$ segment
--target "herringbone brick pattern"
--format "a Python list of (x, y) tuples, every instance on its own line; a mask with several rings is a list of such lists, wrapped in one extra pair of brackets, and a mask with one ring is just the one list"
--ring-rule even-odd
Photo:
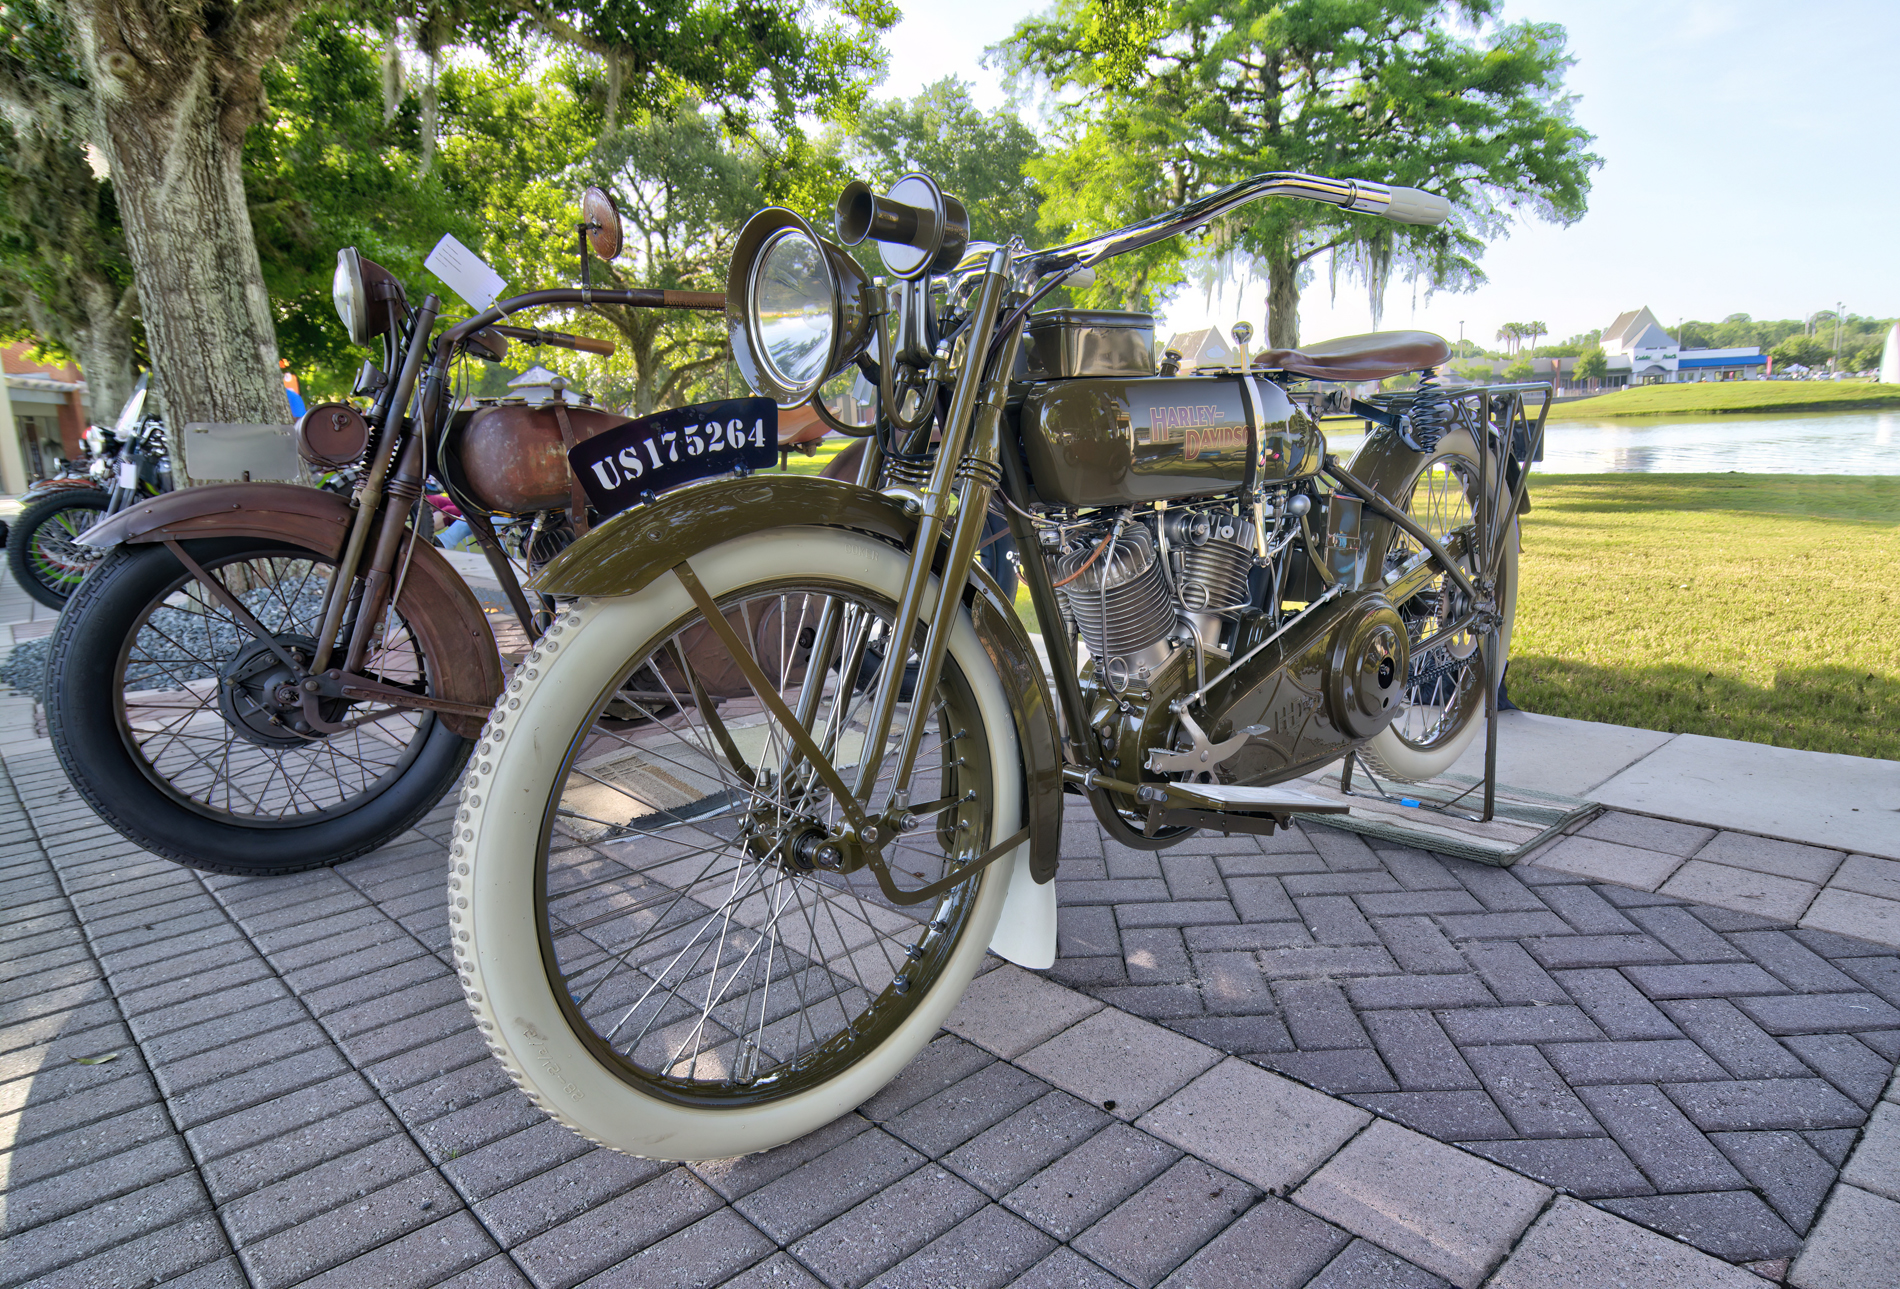
[(1315, 826), (1265, 839), (1204, 837), (1158, 855), (1105, 844), (1090, 820), (1069, 826), (1060, 878), (1060, 956), (1051, 975), (1097, 997), (1558, 1187), (1736, 1263), (1793, 1255), (1900, 1055), (1900, 956), (1872, 944), (1529, 866), (1495, 869)]

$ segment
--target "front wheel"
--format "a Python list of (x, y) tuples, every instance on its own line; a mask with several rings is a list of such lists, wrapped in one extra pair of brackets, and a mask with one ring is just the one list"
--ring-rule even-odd
[[(318, 716), (341, 730), (324, 734), (305, 719), (298, 676), (283, 659), (286, 653), (308, 666), (320, 633), (324, 588), (335, 565), (330, 557), (286, 542), (227, 536), (187, 542), (191, 556), (239, 602), (268, 639), (254, 634), (164, 546), (121, 547), (80, 585), (52, 637), (46, 686), (49, 734), (70, 780), (102, 818), (146, 850), (206, 871), (249, 875), (282, 874), (339, 863), (375, 848), (407, 829), (438, 802), (460, 773), (472, 745), (427, 711), (373, 702), (322, 701)], [(424, 694), (437, 692), (444, 664), (427, 653), (397, 605), (374, 630), (366, 674)]]
[(61, 609), (97, 560), (80, 546), (80, 536), (100, 520), (110, 501), (105, 493), (92, 488), (63, 489), (28, 506), (9, 529), (6, 541), (9, 567), (16, 582), (37, 602), (54, 609)]
[[(870, 871), (838, 857), (840, 806), (731, 657), (704, 645), (712, 629), (679, 579), (668, 572), (634, 596), (572, 603), (525, 661), (490, 719), (462, 797), (448, 883), (453, 944), (467, 997), (496, 1056), (542, 1108), (587, 1138), (641, 1156), (690, 1161), (755, 1153), (796, 1138), (855, 1108), (892, 1078), (936, 1032), (972, 977), (993, 934), (1016, 856), (1007, 856), (928, 903), (900, 906), (884, 898)], [(915, 651), (892, 647), (892, 622), (909, 563), (905, 554), (861, 533), (793, 527), (736, 539), (691, 557), (690, 566), (766, 680), (846, 784), (856, 784), (879, 669), (907, 666)], [(868, 792), (869, 808), (894, 833), (882, 852), (898, 885), (913, 890), (952, 874), (1020, 829), (1021, 759), (1005, 694), (965, 612), (959, 612), (938, 686), (899, 705), (892, 738), (916, 720), (924, 734), (907, 808), (889, 809), (891, 761)]]

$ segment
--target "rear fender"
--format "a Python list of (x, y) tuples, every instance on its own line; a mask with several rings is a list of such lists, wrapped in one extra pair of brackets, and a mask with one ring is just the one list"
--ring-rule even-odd
[[(739, 536), (790, 524), (848, 527), (908, 548), (915, 540), (917, 520), (898, 502), (875, 491), (838, 480), (794, 475), (757, 475), (684, 487), (605, 520), (551, 561), (531, 583), (541, 593), (577, 596), (631, 595), (695, 553)], [(1055, 936), (1054, 878), (1058, 861), (1062, 804), (1061, 770), (1052, 695), (1039, 658), (1013, 607), (981, 566), (973, 568), (964, 598), (978, 635), (1009, 697), (1023, 758), (1025, 815), (1030, 829), (1027, 858), (1014, 861), (1009, 894), (992, 948), (1023, 966), (1046, 967), (1053, 963)], [(937, 556), (939, 570), (948, 549), (947, 537)]]
[[(85, 533), (87, 544), (106, 551), (117, 546), (239, 536), (292, 542), (336, 560), (341, 557), (355, 512), (350, 501), (333, 493), (294, 484), (250, 483), (197, 487), (154, 497), (104, 520)], [(399, 608), (438, 670), (431, 678), (438, 698), (491, 707), (503, 684), (499, 653), (481, 606), (463, 580), (433, 546), (418, 541), (402, 584)], [(478, 737), (483, 718), (438, 713), (438, 718), (463, 738)]]

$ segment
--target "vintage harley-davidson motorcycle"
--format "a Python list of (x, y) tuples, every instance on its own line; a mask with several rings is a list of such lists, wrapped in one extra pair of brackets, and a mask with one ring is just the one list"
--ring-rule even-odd
[[(834, 243), (789, 210), (761, 210), (739, 236), (726, 291), (731, 349), (756, 398), (683, 408), (610, 429), (574, 446), (569, 459), (601, 522), (550, 561), (533, 583), (561, 609), (494, 705), (458, 801), (449, 882), (451, 936), (467, 997), (496, 1055), (543, 1108), (587, 1137), (642, 1156), (698, 1160), (755, 1152), (798, 1137), (861, 1103), (903, 1068), (955, 1006), (987, 949), (1033, 969), (1054, 961), (1060, 822), (1074, 797), (1118, 845), (1160, 850), (1202, 829), (1259, 834), (1337, 807), (1286, 784), (1351, 753), (1396, 780), (1423, 780), (1448, 768), (1485, 720), (1513, 619), (1518, 515), (1542, 425), (1526, 419), (1522, 386), (1450, 392), (1434, 376), (1448, 346), (1425, 332), (1387, 333), (1246, 357), (1230, 369), (1185, 375), (1155, 357), (1150, 316), (1035, 307), (1109, 258), (1189, 231), (1259, 198), (1306, 199), (1413, 224), (1445, 219), (1442, 198), (1375, 183), (1283, 173), (1258, 176), (1141, 224), (1050, 251), (972, 242), (964, 208), (926, 175), (909, 175), (883, 196), (855, 183), (839, 199)], [(879, 388), (875, 416), (833, 427), (865, 438), (854, 482), (760, 473), (776, 417), (854, 366)], [(1316, 381), (1366, 382), (1419, 373), (1410, 392), (1351, 404), (1373, 429), (1348, 466), (1334, 457), (1310, 408)], [(1041, 632), (1040, 649), (977, 558), (993, 499), (1002, 503)], [(444, 335), (446, 353), (503, 317), (492, 309)], [(872, 242), (887, 274), (873, 280), (842, 247)]]
[[(147, 850), (211, 872), (281, 874), (341, 862), (386, 843), (438, 805), (462, 771), (504, 680), (503, 661), (482, 605), (419, 525), (425, 480), (435, 478), (467, 516), (525, 634), (538, 636), (554, 601), (530, 602), (495, 534), (494, 515), (524, 520), (526, 568), (533, 572), (589, 521), (565, 455), (581, 439), (627, 420), (581, 401), (558, 381), (534, 401), (455, 399), (450, 383), (455, 359), (502, 360), (512, 341), (610, 354), (609, 341), (503, 324), (499, 316), (437, 334), (440, 299), (412, 303), (396, 278), (348, 247), (338, 255), (335, 301), (353, 344), (382, 343), (382, 359), (364, 364), (355, 391), (365, 402), (312, 406), (295, 426), (298, 449), (311, 472), (354, 480), (353, 492), (261, 481), (171, 491), (109, 516), (82, 535), (97, 563), (63, 610), (49, 653), (46, 705), (49, 732), (66, 773), (99, 815)], [(502, 302), (508, 312), (553, 305), (724, 310), (724, 294), (580, 287), (537, 291)], [(604, 192), (583, 195), (582, 249), (611, 259), (621, 249), (619, 216)]]

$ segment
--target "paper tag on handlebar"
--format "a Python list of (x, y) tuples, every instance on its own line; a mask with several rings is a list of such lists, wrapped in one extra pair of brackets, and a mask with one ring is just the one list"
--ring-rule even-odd
[(704, 477), (732, 472), (742, 466), (750, 470), (767, 469), (778, 462), (778, 409), (771, 399), (754, 397), (721, 401), (666, 410), (613, 427), (580, 443), (569, 454), (569, 462), (601, 519), (624, 510), (643, 498)]
[(438, 277), (472, 308), (480, 312), (490, 307), (506, 285), (493, 268), (451, 235), (444, 235), (425, 260), (424, 267)]

